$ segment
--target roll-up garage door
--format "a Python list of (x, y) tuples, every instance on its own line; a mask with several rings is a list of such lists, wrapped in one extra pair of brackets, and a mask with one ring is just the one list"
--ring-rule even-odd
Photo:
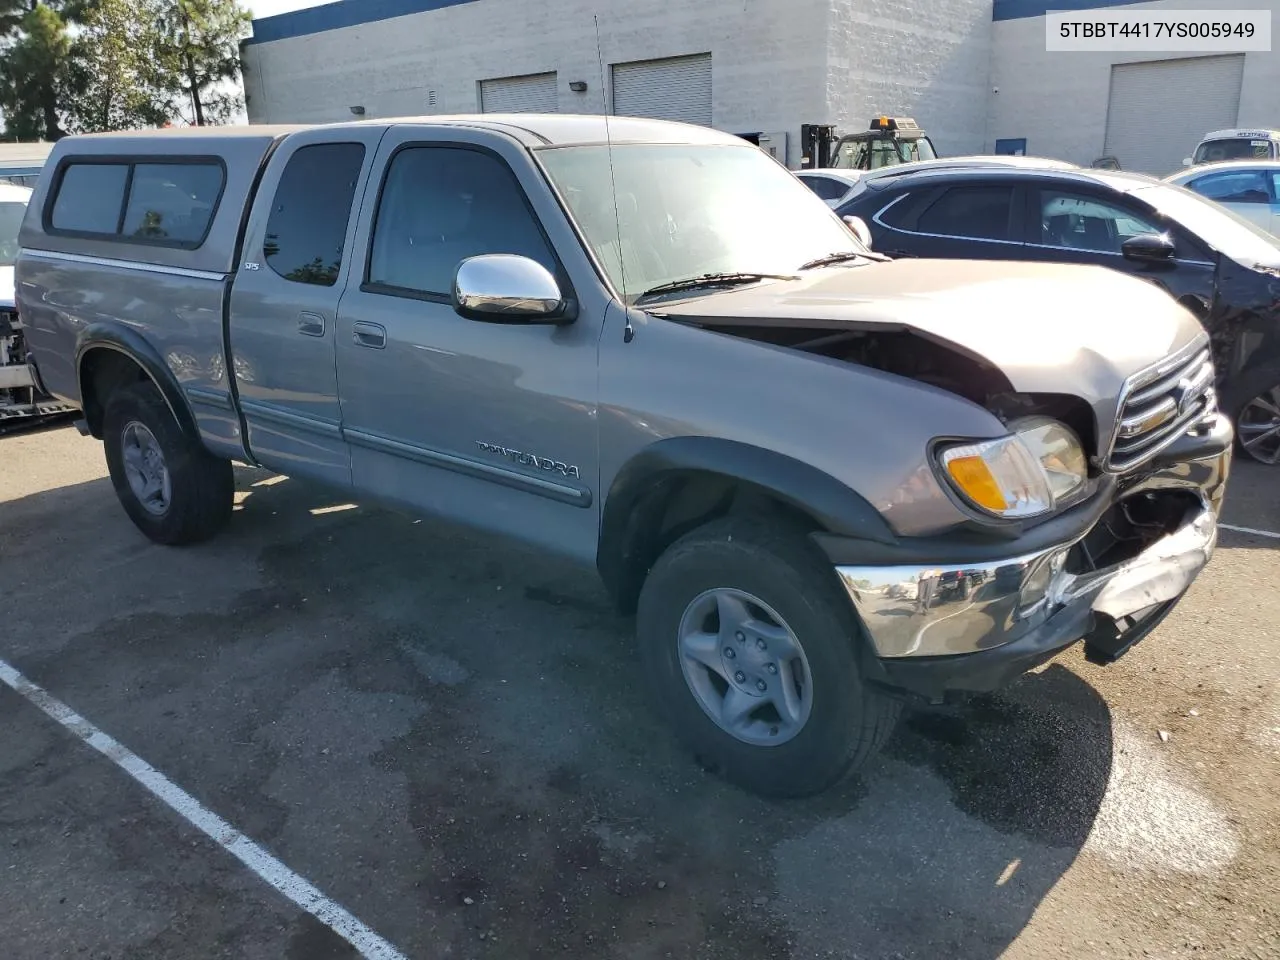
[(481, 84), (481, 110), (486, 113), (558, 113), (557, 73), (542, 74), (484, 80)]
[(707, 54), (612, 65), (613, 112), (618, 115), (680, 121), (710, 126), (713, 118), (712, 97), (712, 56)]
[(1104, 154), (1117, 157), (1123, 170), (1164, 176), (1182, 169), (1181, 160), (1189, 155), (1206, 132), (1236, 126), (1244, 63), (1244, 54), (1173, 59), (1112, 65)]

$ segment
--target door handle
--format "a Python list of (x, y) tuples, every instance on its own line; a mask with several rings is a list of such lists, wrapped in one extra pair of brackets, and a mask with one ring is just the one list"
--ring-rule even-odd
[(358, 321), (353, 324), (353, 341), (356, 346), (378, 349), (385, 349), (387, 337), (385, 327), (379, 324), (362, 321)]
[(315, 337), (324, 337), (326, 325), (324, 317), (317, 314), (304, 312), (299, 315), (297, 326), (298, 332), (303, 335)]

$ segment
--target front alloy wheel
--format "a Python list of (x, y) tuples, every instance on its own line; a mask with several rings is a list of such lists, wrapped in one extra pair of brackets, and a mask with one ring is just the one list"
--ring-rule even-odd
[(1247, 401), (1238, 415), (1237, 428), (1242, 448), (1249, 457), (1264, 464), (1275, 465), (1280, 462), (1280, 384)]

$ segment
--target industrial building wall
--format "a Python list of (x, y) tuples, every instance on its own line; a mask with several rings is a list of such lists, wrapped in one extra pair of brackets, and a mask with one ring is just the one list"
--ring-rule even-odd
[[(1002, 9), (1031, 9), (1026, 0), (996, 0), (990, 97), (986, 149), (992, 151), (998, 138), (1026, 138), (1026, 154), (1089, 164), (1110, 149), (1120, 151), (1121, 168), (1162, 176), (1173, 172), (1209, 128), (1239, 126), (1280, 127), (1280, 51), (1241, 53), (1243, 69), (1218, 54), (1189, 52), (1168, 53), (1046, 52), (1044, 16), (999, 19)], [(1247, 5), (1234, 0), (1161, 0), (1118, 7), (1124, 11), (1196, 9), (1271, 9), (1273, 31), (1280, 27), (1280, 0), (1253, 0)], [(1069, 5), (1049, 3), (1043, 5), (1062, 10)], [(1087, 19), (1091, 11), (1084, 9), (1080, 19)], [(1125, 66), (1148, 63), (1150, 68)]]
[[(554, 73), (559, 111), (599, 113), (605, 105), (593, 15), (598, 16), (606, 88), (614, 64), (708, 54), (712, 57), (711, 125), (733, 133), (789, 131), (789, 160), (799, 159), (799, 123), (827, 121), (826, 30), (830, 0), (704, 0), (679, 7), (660, 0), (552, 0), (536, 4), (511, 0), (427, 1), (419, 5), (442, 8), (245, 46), (247, 109), (250, 122), (323, 122), (351, 119), (351, 106), (364, 106), (366, 117), (480, 112), (482, 81)], [(280, 33), (281, 17), (255, 24), (255, 32), (264, 37)], [(569, 89), (576, 80), (588, 84), (581, 94)], [(360, 0), (334, 6), (357, 11)]]
[(843, 132), (866, 129), (869, 119), (880, 114), (912, 117), (924, 128), (942, 154), (956, 155), (982, 152), (985, 138), (992, 30), (992, 0), (831, 0), (832, 16), (828, 42), (828, 114)]

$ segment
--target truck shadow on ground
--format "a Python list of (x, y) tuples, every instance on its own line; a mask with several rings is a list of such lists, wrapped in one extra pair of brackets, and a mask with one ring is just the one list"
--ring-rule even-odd
[[(1105, 799), (1112, 767), (1112, 725), (1107, 705), (1083, 679), (1057, 663), (1002, 692), (955, 708), (909, 712), (885, 751), (860, 777), (817, 798), (781, 804), (748, 796), (701, 772), (677, 747), (639, 682), (630, 623), (612, 614), (591, 577), (515, 547), (443, 524), (347, 505), (292, 480), (258, 487), (265, 474), (241, 473), (242, 503), (226, 536), (210, 544), (176, 552), (145, 544), (124, 518), (105, 479), (0, 503), (0, 564), (7, 573), (47, 566), (86, 586), (85, 610), (54, 644), (48, 622), (27, 610), (2, 657), (19, 653), (19, 666), (168, 769), (342, 902), (358, 902), (361, 916), (413, 956), (437, 955), (446, 942), (466, 956), (813, 958), (997, 958), (1007, 949), (1085, 845)], [(132, 610), (108, 599), (141, 582), (164, 594), (179, 576), (183, 588), (163, 604)], [(292, 956), (344, 956), (344, 944), (306, 923)], [(256, 561), (258, 584), (222, 606), (216, 582)], [(182, 765), (206, 749), (199, 741), (254, 743), (226, 764)], [(159, 675), (161, 693), (119, 700)], [(236, 690), (234, 709), (209, 690)], [(180, 704), (180, 727), (164, 718)]]

